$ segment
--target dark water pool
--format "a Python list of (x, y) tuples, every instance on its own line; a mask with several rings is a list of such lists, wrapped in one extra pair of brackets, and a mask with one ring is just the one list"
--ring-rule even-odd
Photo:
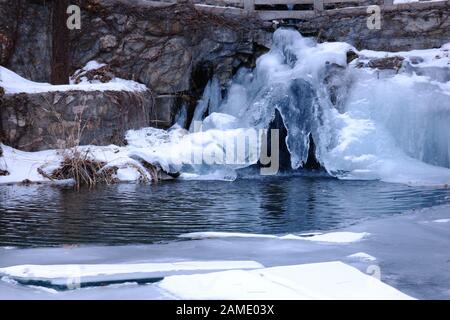
[(202, 231), (224, 231), (278, 234), (327, 230), (356, 223), (364, 219), (375, 218), (404, 212), (410, 209), (417, 209), (450, 202), (450, 190), (444, 189), (421, 188), (371, 181), (342, 181), (326, 178), (279, 177), (262, 179), (245, 179), (232, 182), (208, 181), (190, 181), (168, 182), (152, 185), (121, 184), (77, 191), (70, 187), (60, 187), (44, 185), (27, 187), (23, 186), (0, 186), (0, 246), (54, 246), (74, 244), (100, 244), (111, 245), (149, 243), (174, 240), (182, 233)]

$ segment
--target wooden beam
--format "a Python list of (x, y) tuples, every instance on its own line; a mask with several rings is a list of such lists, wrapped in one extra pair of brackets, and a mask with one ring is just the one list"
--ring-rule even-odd
[(275, 5), (294, 4), (313, 4), (313, 1), (315, 0), (254, 0), (256, 6), (257, 5)]
[[(293, 4), (313, 4), (315, 0), (254, 0), (256, 6), (257, 5), (274, 5)], [(323, 3), (326, 4), (347, 3), (361, 3), (365, 1), (363, 0), (323, 0)]]
[(304, 10), (302, 11), (256, 11), (261, 19), (264, 20), (269, 20), (290, 19), (307, 19), (312, 18), (315, 16), (315, 12), (312, 10)]
[(255, 11), (255, 0), (244, 0), (244, 10), (250, 12)]
[(314, 10), (317, 12), (322, 12), (324, 9), (324, 0), (314, 0)]

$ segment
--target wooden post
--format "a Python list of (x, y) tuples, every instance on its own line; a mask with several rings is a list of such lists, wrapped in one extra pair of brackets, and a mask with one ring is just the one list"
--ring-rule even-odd
[(244, 0), (244, 10), (250, 12), (255, 11), (255, 0)]
[(69, 82), (70, 51), (69, 47), (70, 39), (69, 29), (67, 28), (66, 21), (68, 16), (66, 12), (69, 5), (69, 0), (53, 0), (52, 5), (52, 48), (51, 83), (54, 85), (68, 84)]
[(314, 0), (314, 9), (316, 12), (320, 12), (324, 10), (324, 1), (322, 0)]

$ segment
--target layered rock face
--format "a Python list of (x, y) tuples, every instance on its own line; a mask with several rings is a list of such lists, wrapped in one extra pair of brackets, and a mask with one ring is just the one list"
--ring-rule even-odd
[(297, 28), (301, 33), (318, 37), (324, 41), (341, 41), (350, 43), (359, 49), (364, 49), (388, 51), (406, 51), (417, 49), (439, 48), (444, 44), (450, 42), (450, 1), (436, 3), (421, 3), (419, 8), (412, 4), (401, 4), (396, 10), (392, 7), (381, 11), (381, 22), (380, 29), (368, 29), (368, 20), (371, 15), (365, 11), (358, 9), (329, 13), (310, 20), (306, 20), (296, 24)]
[[(191, 112), (204, 87), (215, 73), (224, 85), (239, 67), (253, 65), (260, 51), (263, 52), (271, 36), (269, 32), (265, 32), (257, 20), (241, 16), (213, 14), (197, 10), (189, 3), (171, 5), (139, 0), (80, 0), (72, 2), (81, 7), (81, 30), (70, 30), (71, 40), (66, 44), (71, 46), (71, 55), (70, 68), (72, 72), (80, 68), (92, 60), (108, 64), (118, 77), (138, 81), (148, 86), (153, 92), (155, 114), (159, 117), (150, 119), (150, 125), (166, 128), (172, 124), (175, 115), (183, 103), (189, 106)], [(35, 0), (17, 2), (15, 10), (9, 9), (7, 1), (0, 0), (0, 10), (8, 10), (7, 17), (18, 10), (21, 17), (17, 27), (20, 36), (7, 62), (4, 63), (8, 68), (33, 81), (50, 81), (51, 41), (52, 36), (51, 23), (45, 23), (49, 18), (52, 2)], [(41, 50), (30, 50), (30, 44), (46, 47)], [(35, 23), (43, 24), (44, 28), (32, 28)]]
[(147, 126), (151, 112), (151, 97), (149, 92), (101, 91), (86, 92), (82, 91), (68, 91), (66, 92), (54, 92), (6, 95), (3, 98), (0, 122), (0, 127), (3, 133), (3, 143), (18, 149), (26, 151), (35, 151), (47, 149), (57, 149), (89, 144), (102, 145), (114, 144), (123, 145), (125, 132), (130, 129), (136, 129)]
[(40, 0), (0, 0), (0, 65), (7, 66), (11, 66), (14, 71), (26, 78), (41, 82), (50, 82), (50, 69), (52, 49), (51, 36), (51, 8), (48, 1)]

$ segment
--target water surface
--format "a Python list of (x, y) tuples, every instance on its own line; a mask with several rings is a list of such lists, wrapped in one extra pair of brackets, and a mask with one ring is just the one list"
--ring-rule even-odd
[(262, 179), (244, 179), (233, 182), (213, 181), (186, 181), (166, 182), (155, 185), (123, 184), (108, 186), (100, 186), (94, 189), (84, 188), (78, 191), (70, 187), (42, 185), (30, 186), (0, 186), (0, 246), (36, 247), (81, 244), (101, 244), (106, 245), (139, 244), (178, 240), (177, 236), (186, 232), (215, 231), (244, 232), (271, 234), (282, 234), (329, 230), (354, 224), (364, 220), (402, 213), (408, 210), (422, 208), (450, 202), (450, 190), (407, 186), (371, 181), (342, 181), (328, 178), (306, 177), (271, 177)]

